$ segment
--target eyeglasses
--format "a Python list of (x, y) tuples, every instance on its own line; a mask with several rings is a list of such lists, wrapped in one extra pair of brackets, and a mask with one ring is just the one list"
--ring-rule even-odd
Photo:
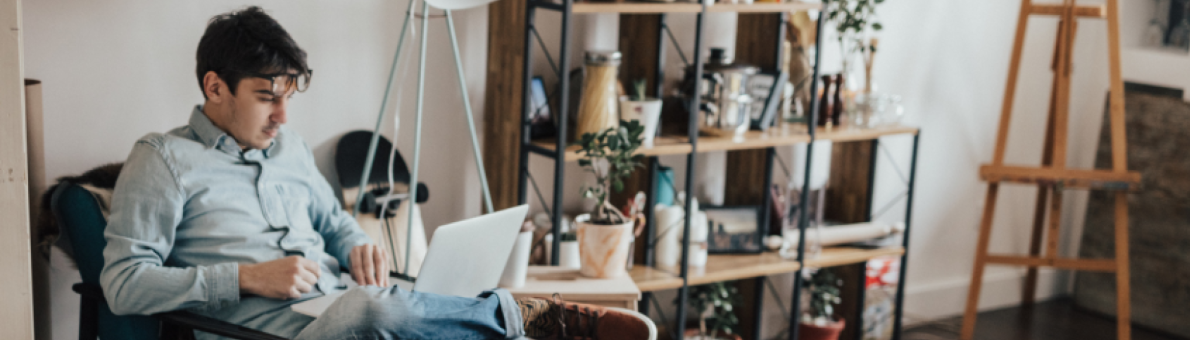
[(270, 81), (270, 91), (279, 96), (287, 93), (289, 89), (293, 88), (297, 92), (303, 92), (308, 89), (313, 70), (307, 70), (305, 74), (283, 72), (279, 73), (268, 73), (238, 72), (246, 77), (251, 77), (265, 79)]
[(270, 80), (271, 83), (270, 88), (273, 93), (278, 95), (287, 93), (290, 88), (294, 88), (295, 92), (303, 92), (308, 89), (313, 70), (309, 70), (304, 74), (293, 73), (253, 74), (248, 74), (248, 76)]

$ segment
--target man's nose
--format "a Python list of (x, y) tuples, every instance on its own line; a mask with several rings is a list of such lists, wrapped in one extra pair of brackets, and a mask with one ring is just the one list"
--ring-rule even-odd
[(285, 124), (287, 121), (287, 112), (288, 98), (282, 98), (277, 101), (274, 106), (273, 112), (271, 116), (271, 120), (279, 124)]

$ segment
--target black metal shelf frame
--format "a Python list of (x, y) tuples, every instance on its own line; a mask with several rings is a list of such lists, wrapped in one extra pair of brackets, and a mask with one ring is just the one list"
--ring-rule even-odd
[[(523, 205), (528, 200), (529, 156), (534, 153), (554, 160), (554, 180), (552, 209), (544, 207), (550, 212), (554, 235), (559, 235), (563, 216), (562, 212), (564, 184), (568, 115), (563, 112), (569, 105), (570, 83), (567, 74), (570, 67), (572, 25), (574, 0), (562, 0), (558, 3), (539, 0), (527, 0), (525, 19), (522, 112), (520, 135), (518, 202)], [(533, 45), (535, 41), (541, 46), (559, 82), (555, 91), (561, 113), (556, 115), (558, 125), (555, 150), (532, 144), (530, 130), (531, 87), (533, 58)], [(655, 92), (660, 98), (664, 77), (665, 45), (668, 37), (684, 61), (696, 66), (694, 79), (702, 79), (704, 27), (707, 5), (703, 3), (697, 17), (693, 60), (687, 61), (666, 22), (667, 14), (660, 12)], [(919, 136), (920, 132), (914, 135), (907, 194), (906, 228), (903, 234), (903, 246), (906, 251), (902, 256), (894, 312), (894, 339), (900, 339), (905, 276), (907, 265), (910, 223)], [(556, 63), (538, 34), (535, 23), (537, 9), (556, 11), (561, 14), (561, 32), (559, 57)], [(652, 208), (655, 204), (655, 175), (660, 170), (657, 156), (651, 156), (647, 184), (647, 199), (645, 212), (647, 220), (645, 261), (648, 266), (654, 265), (654, 245), (657, 235)], [(687, 310), (689, 246), (683, 241), (681, 255), (680, 276), (684, 283), (679, 289), (675, 325), (670, 328), (675, 339), (682, 339)], [(687, 155), (686, 163), (685, 190), (688, 196), (694, 196), (695, 161), (698, 150), (698, 110), (690, 112), (687, 134), (692, 148)], [(796, 340), (800, 311), (800, 290), (804, 283), (800, 271), (795, 275), (791, 305), (787, 314), (789, 321), (789, 339)], [(754, 334), (760, 335), (765, 285), (775, 296), (776, 292), (765, 276), (756, 279), (754, 308), (755, 314)], [(798, 228), (799, 234), (797, 261), (805, 271), (805, 232), (809, 223), (808, 214), (799, 214)], [(808, 129), (811, 144), (815, 141), (819, 101), (817, 95), (811, 96)], [(868, 193), (869, 201), (873, 198), (877, 153), (879, 139), (874, 139), (872, 146)], [(769, 146), (766, 150), (764, 185), (771, 188), (774, 148)], [(860, 271), (857, 327), (862, 330), (865, 271)], [(781, 42), (785, 40), (785, 24), (789, 14), (782, 14), (780, 24), (775, 28), (778, 32), (776, 61), (782, 60)], [(803, 184), (808, 183), (811, 175), (813, 148), (807, 147)], [(650, 301), (660, 310), (660, 303), (647, 291), (639, 308), (647, 315)], [(554, 237), (550, 259), (552, 265), (558, 265), (560, 237)], [(771, 196), (766, 194), (763, 198), (763, 223), (770, 219)], [(816, 34), (816, 46), (821, 46), (825, 20), (818, 20)], [(818, 79), (821, 53), (815, 53), (812, 79)], [(805, 212), (809, 190), (802, 190), (799, 210)], [(692, 219), (686, 218), (683, 226), (684, 234), (689, 235)], [(692, 209), (693, 200), (687, 199), (685, 205), (686, 217)], [(698, 108), (700, 99), (695, 95), (688, 107)], [(812, 81), (810, 93), (817, 93), (818, 81)], [(866, 219), (871, 221), (872, 205), (870, 201)], [(701, 82), (695, 82), (694, 93), (700, 93)], [(861, 331), (856, 333), (858, 339), (863, 338)]]

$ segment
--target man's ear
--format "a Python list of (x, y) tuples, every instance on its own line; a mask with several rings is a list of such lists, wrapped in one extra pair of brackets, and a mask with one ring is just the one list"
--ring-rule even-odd
[(207, 100), (217, 104), (222, 103), (223, 99), (223, 96), (230, 94), (230, 90), (226, 83), (213, 71), (208, 71), (203, 78), (203, 90)]

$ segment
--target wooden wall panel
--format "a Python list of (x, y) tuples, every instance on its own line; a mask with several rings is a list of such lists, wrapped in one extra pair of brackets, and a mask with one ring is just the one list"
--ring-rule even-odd
[(5, 339), (30, 339), (34, 337), (31, 273), (31, 249), (29, 229), (28, 163), (26, 149), (23, 66), (21, 58), (22, 39), (21, 4), (20, 0), (0, 0), (0, 217), (0, 272), (5, 274), (0, 276), (0, 307), (0, 329)]
[(846, 223), (854, 223), (865, 222), (869, 206), (868, 188), (871, 159), (871, 141), (834, 143), (832, 148), (831, 175), (828, 183), (824, 211), (824, 218), (831, 221)]
[[(735, 50), (735, 62), (748, 64), (766, 69), (775, 69), (778, 62), (776, 58), (778, 42), (776, 31), (783, 28), (780, 24), (781, 19), (780, 14), (739, 14), (737, 22), (737, 32)], [(727, 153), (727, 168), (725, 174), (725, 182), (724, 205), (757, 205), (761, 203), (765, 192), (763, 185), (766, 150), (753, 150), (733, 151)]]
[[(618, 77), (627, 90), (632, 86), (634, 80), (642, 78), (646, 79), (647, 93), (651, 96), (658, 96), (655, 92), (657, 57), (659, 52), (657, 48), (660, 35), (659, 26), (661, 15), (651, 14), (621, 14), (619, 22), (619, 49), (622, 54), (622, 60)], [(648, 186), (652, 184), (649, 172), (649, 162), (646, 158), (643, 168), (637, 168), (631, 177), (626, 180), (624, 191), (611, 194), (611, 201), (618, 207), (624, 204), (639, 191), (648, 192)], [(633, 255), (635, 263), (644, 264), (645, 244), (643, 236), (640, 242), (636, 242)]]
[(519, 135), (521, 118), (524, 51), (525, 17), (526, 3), (522, 1), (498, 1), (489, 5), (489, 29), (488, 62), (485, 89), (483, 132), (483, 156), (494, 208), (500, 210), (517, 205), (519, 153), (520, 149)]

